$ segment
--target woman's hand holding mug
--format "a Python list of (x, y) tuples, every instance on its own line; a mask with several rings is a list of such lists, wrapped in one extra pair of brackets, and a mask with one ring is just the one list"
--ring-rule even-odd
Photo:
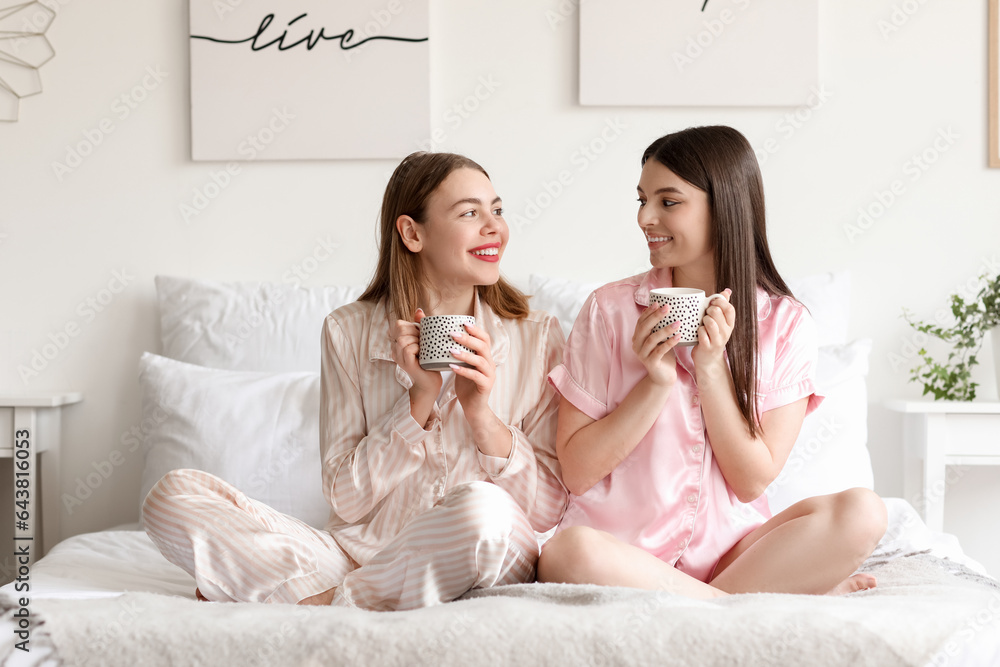
[(393, 359), (400, 368), (407, 373), (413, 383), (410, 389), (411, 413), (421, 426), (425, 424), (442, 387), (442, 378), (440, 372), (423, 370), (418, 361), (420, 328), (419, 323), (425, 316), (421, 308), (414, 315), (415, 322), (398, 319), (391, 328), (391, 334), (393, 339), (392, 352)]

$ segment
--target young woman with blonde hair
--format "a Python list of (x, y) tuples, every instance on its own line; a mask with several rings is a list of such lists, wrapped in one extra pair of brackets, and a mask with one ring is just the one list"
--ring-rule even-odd
[[(509, 240), (500, 201), (485, 170), (467, 157), (445, 153), (416, 153), (403, 160), (391, 177), (382, 202), (379, 258), (374, 278), (358, 301), (330, 313), (323, 326), (320, 424), (323, 488), (333, 510), (325, 530), (318, 530), (255, 501), (222, 480), (202, 471), (173, 470), (153, 487), (143, 506), (145, 528), (164, 556), (194, 576), (200, 595), (208, 599), (354, 606), (372, 610), (411, 609), (453, 600), (471, 588), (533, 581), (538, 553), (536, 533), (550, 530), (560, 519), (567, 500), (554, 451), (557, 397), (545, 378), (562, 357), (563, 335), (554, 317), (528, 310), (526, 298), (500, 276), (499, 265)], [(477, 321), (455, 340), (474, 352), (451, 351), (457, 363), (449, 373), (422, 370), (418, 362), (418, 324), (426, 314), (474, 315)]]

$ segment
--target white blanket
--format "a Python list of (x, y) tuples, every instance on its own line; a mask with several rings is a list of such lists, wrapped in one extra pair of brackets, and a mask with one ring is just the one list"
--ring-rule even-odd
[(543, 584), (512, 586), (473, 592), (455, 603), (409, 612), (382, 613), (326, 607), (252, 604), (201, 603), (175, 596), (139, 592), (95, 600), (37, 600), (33, 611), (50, 635), (59, 658), (70, 665), (340, 665), (602, 665), (870, 665), (875, 666), (947, 664), (946, 642), (952, 637), (956, 656), (974, 646), (979, 633), (998, 631), (992, 623), (1000, 612), (1000, 588), (966, 569), (926, 554), (890, 558), (866, 568), (880, 578), (878, 589), (840, 597), (788, 595), (738, 595), (710, 603), (662, 593), (590, 586)]
[[(739, 595), (708, 603), (662, 593), (590, 586), (535, 584), (474, 591), (454, 603), (411, 612), (379, 613), (345, 609), (251, 604), (200, 603), (192, 600), (193, 583), (187, 575), (162, 559), (142, 532), (97, 533), (70, 538), (36, 566), (32, 647), (52, 649), (51, 664), (84, 665), (463, 665), (858, 665), (1000, 665), (1000, 586), (956, 562), (914, 548), (911, 528), (893, 531), (861, 569), (877, 575), (879, 588), (838, 598), (790, 595)], [(0, 628), (9, 636), (15, 610), (9, 586), (0, 593)], [(7, 643), (0, 650), (4, 664), (37, 664)], [(890, 506), (890, 528), (904, 525)]]

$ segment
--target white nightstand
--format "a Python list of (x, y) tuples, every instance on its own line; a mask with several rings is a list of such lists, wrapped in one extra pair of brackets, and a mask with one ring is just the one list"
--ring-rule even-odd
[[(60, 529), (60, 507), (59, 503), (60, 469), (61, 407), (82, 401), (82, 393), (70, 392), (22, 395), (0, 393), (0, 458), (13, 458), (13, 510), (15, 517), (14, 550), (28, 548), (27, 565), (39, 558), (58, 541)], [(40, 502), (42, 531), (40, 536), (36, 528)]]
[(968, 402), (913, 400), (895, 400), (885, 403), (888, 409), (904, 413), (904, 493), (907, 500), (916, 507), (929, 527), (934, 530), (943, 531), (944, 496), (949, 484), (947, 466), (1000, 465), (1000, 402)]

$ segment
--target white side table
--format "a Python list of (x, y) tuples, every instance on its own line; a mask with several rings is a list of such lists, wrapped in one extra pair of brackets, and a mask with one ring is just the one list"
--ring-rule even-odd
[(888, 409), (904, 413), (904, 495), (917, 509), (931, 530), (943, 531), (944, 498), (949, 482), (946, 466), (1000, 465), (1000, 402), (969, 402), (914, 400), (893, 400), (886, 403)]
[[(83, 395), (77, 392), (25, 394), (0, 394), (0, 458), (13, 458), (13, 510), (15, 517), (14, 544), (15, 553), (22, 553), (26, 546), (28, 566), (59, 541), (60, 529), (60, 508), (59, 504), (60, 470), (61, 407), (82, 401)], [(41, 519), (41, 535), (37, 529), (37, 518)], [(25, 564), (16, 558), (16, 564)]]

